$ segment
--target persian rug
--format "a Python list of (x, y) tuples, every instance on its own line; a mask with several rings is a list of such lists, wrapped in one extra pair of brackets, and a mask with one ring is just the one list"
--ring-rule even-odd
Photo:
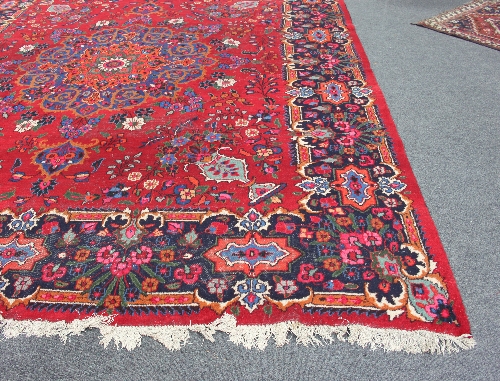
[(476, 0), (432, 18), (416, 23), (418, 25), (470, 41), (498, 50), (500, 50), (500, 1), (496, 0)]
[(342, 1), (325, 0), (195, 1), (37, 1), (2, 3), (0, 78), (2, 125), (0, 208), (0, 276), (1, 324), (5, 337), (24, 335), (68, 337), (90, 328), (100, 329), (103, 343), (133, 349), (148, 335), (171, 349), (179, 349), (195, 331), (212, 341), (217, 331), (226, 332), (232, 342), (263, 349), (272, 338), (278, 346), (294, 339), (301, 344), (317, 344), (337, 339), (374, 348), (412, 352), (449, 352), (474, 346), (463, 305), (449, 265), (381, 93)]

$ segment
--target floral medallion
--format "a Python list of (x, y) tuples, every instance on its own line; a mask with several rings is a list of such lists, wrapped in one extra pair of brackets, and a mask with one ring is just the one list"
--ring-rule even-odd
[[(134, 26), (126, 28), (112, 28), (97, 32), (88, 37), (81, 35), (64, 39), (61, 46), (45, 50), (38, 55), (35, 62), (22, 66), (26, 73), (18, 82), (23, 88), (24, 98), (31, 101), (39, 101), (44, 109), (54, 111), (72, 110), (85, 117), (103, 109), (121, 109), (142, 104), (147, 98), (174, 95), (178, 85), (202, 78), (206, 69), (216, 62), (207, 56), (210, 51), (210, 47), (196, 40), (195, 36), (189, 35), (174, 36), (170, 29), (158, 27), (152, 28)], [(162, 87), (163, 91), (151, 93), (149, 89), (156, 86)]]

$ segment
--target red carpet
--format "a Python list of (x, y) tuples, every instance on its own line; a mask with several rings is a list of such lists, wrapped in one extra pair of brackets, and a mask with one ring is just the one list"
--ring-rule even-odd
[(382, 96), (343, 3), (326, 0), (137, 2), (116, 1), (60, 4), (5, 2), (1, 14), (4, 38), (0, 60), (0, 103), (3, 116), (0, 255), (0, 293), (4, 335), (58, 335), (63, 338), (92, 327), (101, 329), (104, 344), (113, 341), (130, 349), (140, 344), (141, 336), (151, 336), (173, 350), (188, 341), (189, 331), (199, 332), (212, 341), (215, 331), (227, 332), (232, 342), (263, 348), (271, 337), (281, 346), (294, 335), (300, 344), (318, 343), (336, 338), (365, 346), (412, 352), (448, 352), (475, 345), (455, 281)]

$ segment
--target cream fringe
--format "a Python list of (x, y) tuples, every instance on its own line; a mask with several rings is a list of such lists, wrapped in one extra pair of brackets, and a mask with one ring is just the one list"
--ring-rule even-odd
[(386, 351), (404, 351), (408, 353), (420, 353), (427, 352), (441, 354), (474, 348), (476, 341), (469, 335), (455, 336), (420, 330), (414, 331), (375, 328), (354, 324), (335, 326), (310, 326), (295, 322), (284, 322), (266, 325), (237, 325), (234, 315), (226, 314), (208, 325), (172, 326), (112, 326), (113, 316), (96, 316), (70, 322), (53, 322), (38, 320), (11, 320), (0, 317), (0, 330), (7, 339), (22, 335), (40, 337), (58, 336), (65, 343), (70, 335), (79, 335), (88, 328), (98, 328), (102, 336), (100, 343), (106, 347), (113, 341), (117, 348), (121, 347), (130, 351), (141, 345), (141, 337), (147, 336), (157, 340), (170, 350), (178, 350), (189, 341), (190, 331), (201, 333), (208, 341), (215, 342), (214, 334), (218, 331), (227, 333), (231, 342), (249, 349), (254, 348), (264, 350), (272, 337), (278, 347), (290, 342), (292, 334), (296, 338), (296, 342), (303, 345), (319, 345), (332, 342), (336, 339), (372, 349), (380, 348)]

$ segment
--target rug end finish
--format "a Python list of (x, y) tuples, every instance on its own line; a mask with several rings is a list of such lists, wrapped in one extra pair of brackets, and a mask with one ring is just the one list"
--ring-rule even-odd
[(248, 349), (264, 350), (272, 338), (278, 347), (285, 345), (295, 336), (296, 343), (306, 346), (331, 343), (337, 340), (370, 348), (372, 350), (399, 351), (413, 354), (422, 353), (447, 354), (472, 349), (476, 343), (473, 337), (467, 334), (457, 336), (420, 330), (410, 331), (395, 329), (374, 328), (356, 324), (333, 326), (320, 325), (312, 326), (292, 321), (266, 325), (238, 325), (235, 316), (226, 314), (214, 322), (204, 325), (200, 324), (187, 326), (121, 326), (113, 325), (113, 316), (94, 316), (84, 319), (78, 319), (68, 323), (62, 321), (24, 320), (18, 321), (0, 317), (0, 330), (5, 338), (13, 338), (21, 335), (39, 337), (58, 336), (64, 344), (70, 336), (82, 334), (86, 330), (92, 328), (99, 329), (102, 336), (100, 342), (105, 348), (113, 342), (117, 349), (124, 348), (130, 351), (140, 346), (142, 337), (149, 337), (161, 343), (169, 350), (179, 350), (189, 342), (190, 332), (198, 332), (207, 340), (215, 343), (215, 332), (223, 332), (229, 335), (229, 341), (237, 345), (241, 345)]

